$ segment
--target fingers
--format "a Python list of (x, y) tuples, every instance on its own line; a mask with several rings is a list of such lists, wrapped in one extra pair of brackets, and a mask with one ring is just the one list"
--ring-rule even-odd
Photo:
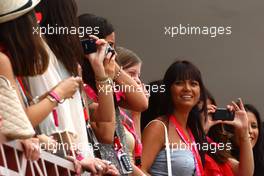
[(107, 171), (108, 169), (108, 165), (103, 162), (102, 160), (95, 158), (96, 162), (95, 165), (96, 169), (99, 173), (103, 173)]
[(97, 36), (93, 35), (89, 35), (89, 39), (90, 38), (97, 40), (99, 39)]
[(40, 155), (40, 149), (38, 145), (34, 144), (33, 143), (33, 148), (31, 156), (31, 160), (34, 161), (39, 159)]
[(240, 109), (240, 107), (235, 103), (237, 102), (232, 101), (232, 103), (231, 103), (235, 111), (239, 111)]
[(234, 126), (235, 125), (235, 121), (222, 121), (223, 124), (231, 125)]
[(82, 170), (82, 166), (80, 162), (73, 157), (71, 156), (66, 156), (66, 160), (67, 158), (68, 160), (73, 162), (74, 163), (75, 171), (77, 175), (81, 174)]
[(208, 114), (213, 113), (216, 111), (217, 107), (218, 106), (212, 105), (208, 105), (207, 108)]
[(104, 62), (104, 64), (112, 62), (115, 62), (116, 54), (114, 54), (111, 52), (107, 53), (107, 54), (103, 62)]
[(82, 78), (80, 76), (76, 76), (75, 78), (74, 76), (74, 80), (79, 84), (83, 83), (82, 82)]
[(106, 174), (110, 174), (111, 175), (116, 176), (120, 175), (118, 171), (114, 165), (109, 165), (108, 169), (106, 173)]
[(239, 105), (241, 110), (245, 111), (244, 104), (241, 98), (238, 98)]
[(21, 143), (23, 145), (25, 152), (25, 156), (28, 160), (35, 161), (33, 160), (38, 160), (40, 155), (40, 150), (39, 143), (38, 139), (34, 138), (30, 139), (22, 140)]

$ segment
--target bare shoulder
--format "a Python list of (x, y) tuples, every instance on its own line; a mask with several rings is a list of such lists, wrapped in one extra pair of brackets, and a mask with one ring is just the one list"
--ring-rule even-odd
[(229, 158), (228, 161), (229, 162), (233, 172), (233, 174), (234, 172), (236, 176), (237, 175), (239, 167), (239, 161), (237, 161), (237, 160), (233, 158)]
[(10, 60), (4, 53), (0, 52), (0, 74), (8, 77), (13, 74), (12, 67)]
[(149, 123), (145, 128), (145, 129), (150, 128), (148, 129), (164, 130), (164, 128), (163, 124), (167, 126), (167, 122), (165, 118), (161, 116), (162, 117), (157, 117), (157, 118), (149, 122)]
[(160, 117), (156, 118), (157, 119), (151, 121), (145, 128), (143, 132), (143, 136), (142, 136), (143, 138), (147, 136), (149, 138), (155, 139), (159, 139), (160, 142), (164, 143), (165, 139), (164, 134), (165, 136), (165, 129), (163, 124), (167, 125), (166, 122), (166, 120), (161, 117)]

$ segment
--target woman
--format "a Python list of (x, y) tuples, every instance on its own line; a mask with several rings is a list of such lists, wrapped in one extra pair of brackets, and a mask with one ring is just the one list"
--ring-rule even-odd
[[(224, 176), (237, 175), (251, 175), (254, 170), (254, 164), (252, 159), (253, 157), (252, 151), (248, 151), (250, 146), (249, 141), (250, 138), (246, 138), (246, 140), (241, 140), (241, 134), (246, 136), (245, 132), (249, 132), (249, 135), (252, 130), (251, 126), (252, 126), (251, 122), (252, 120), (249, 113), (247, 113), (247, 120), (243, 122), (244, 126), (242, 130), (238, 127), (236, 123), (236, 119), (233, 121), (222, 121), (220, 120), (216, 121), (212, 121), (212, 115), (215, 111), (217, 107), (211, 104), (212, 105), (208, 105), (208, 113), (209, 113), (206, 125), (212, 140), (220, 144), (220, 143), (225, 144), (228, 148), (232, 149), (231, 151), (241, 151), (240, 155), (236, 155), (235, 159), (231, 154), (227, 153), (227, 150), (218, 150), (214, 153), (207, 152), (205, 164), (205, 171), (206, 175), (220, 175)], [(225, 130), (220, 133), (221, 129), (217, 128), (214, 128), (216, 124), (223, 124), (232, 125), (235, 131), (236, 144), (238, 145), (237, 150), (233, 149), (231, 143), (222, 142), (219, 138), (225, 134), (223, 133), (229, 134)], [(242, 102), (235, 103), (233, 102), (234, 105), (238, 104), (239, 106)], [(245, 105), (245, 109), (243, 112), (248, 111)], [(246, 126), (249, 129), (245, 129)], [(254, 134), (254, 140), (256, 137)], [(246, 125), (246, 121), (248, 124)], [(251, 141), (251, 145), (253, 144)]]
[[(212, 119), (211, 115), (207, 115), (207, 119), (203, 119), (204, 125), (203, 123), (204, 130), (207, 135), (206, 138), (209, 145), (222, 145), (226, 146), (223, 149), (219, 150), (214, 148), (206, 152), (205, 159), (204, 169), (205, 175), (211, 176), (210, 175), (228, 176), (232, 176), (234, 175), (231, 166), (230, 162), (228, 161), (231, 156), (230, 152), (231, 148), (231, 144), (229, 140), (229, 137), (228, 132), (225, 131), (221, 120), (212, 120)], [(208, 112), (210, 113), (212, 108), (216, 106), (216, 102), (214, 98), (210, 92), (206, 89), (207, 99), (207, 104)]]
[(203, 139), (202, 136), (203, 132), (199, 118), (198, 105), (199, 100), (203, 102), (203, 112), (205, 112), (206, 100), (204, 90), (204, 86), (201, 77), (200, 71), (191, 63), (187, 61), (176, 61), (170, 66), (165, 75), (163, 81), (165, 85), (165, 101), (163, 103), (163, 107), (166, 112), (165, 116), (159, 117), (157, 121), (152, 121), (144, 130), (142, 138), (143, 147), (142, 164), (142, 170), (151, 175), (168, 175), (168, 171), (166, 159), (164, 160), (166, 153), (164, 148), (165, 140), (165, 129), (162, 123), (164, 123), (168, 130), (169, 143), (177, 147), (171, 156), (172, 175), (193, 175), (196, 169), (196, 174), (203, 175), (202, 162), (203, 153), (196, 148), (184, 150), (177, 149), (179, 144), (182, 143), (186, 146), (190, 144), (187, 141), (202, 143)]
[[(118, 106), (140, 112), (146, 109), (148, 104), (147, 99), (144, 94), (141, 86), (138, 85), (136, 81), (131, 78), (116, 62), (113, 77), (114, 85), (120, 88), (131, 87), (140, 91), (132, 91), (124, 89), (123, 94), (124, 99), (118, 99), (115, 105), (116, 111), (116, 123), (108, 123), (92, 122), (91, 124), (97, 138), (101, 142), (105, 149), (106, 150), (101, 150), (102, 157), (110, 160), (114, 163), (117, 163), (116, 157), (112, 156), (113, 154), (109, 152), (112, 145), (114, 141), (114, 137), (120, 138), (123, 150), (127, 152), (127, 144), (125, 140), (125, 132), (122, 123), (123, 116), (120, 114)], [(114, 46), (115, 42), (114, 34), (112, 25), (102, 18), (100, 17), (90, 18), (90, 14), (84, 14), (79, 17), (79, 21), (80, 27), (93, 27), (100, 26), (99, 34), (93, 33), (95, 35), (104, 38), (110, 45)], [(89, 107), (91, 111), (94, 111), (94, 107), (96, 107), (98, 102), (97, 94), (100, 93), (100, 89), (96, 88), (94, 72), (89, 62), (85, 61), (83, 65), (82, 64), (84, 82), (86, 83), (86, 88), (88, 95), (93, 102)], [(92, 112), (91, 117), (95, 116)], [(101, 115), (105, 115), (104, 111)], [(119, 168), (122, 174), (120, 167)], [(114, 134), (116, 131), (116, 135)]]
[[(200, 146), (202, 146), (204, 142), (203, 131), (200, 120), (200, 115), (202, 111), (206, 116), (206, 99), (205, 88), (201, 78), (201, 74), (197, 67), (187, 61), (176, 61), (168, 69), (164, 77), (164, 82), (166, 89), (164, 107), (166, 111), (165, 116), (160, 117), (148, 125), (143, 132), (143, 145), (142, 168), (146, 173), (150, 173), (152, 175), (167, 175), (171, 167), (167, 167), (166, 152), (164, 149), (165, 139), (165, 129), (162, 123), (164, 123), (168, 130), (168, 136), (170, 147), (172, 150), (171, 157), (172, 175), (204, 175), (202, 162), (204, 158), (204, 152)], [(241, 143), (243, 151), (249, 150), (250, 144), (247, 135), (247, 117), (241, 100), (239, 106), (234, 103), (228, 107), (230, 110), (235, 111), (235, 120), (231, 122), (225, 122), (225, 123), (234, 125), (240, 133)], [(243, 155), (245, 161), (235, 170), (241, 174), (239, 170), (241, 166), (245, 167), (242, 174), (251, 174), (253, 167), (252, 161), (254, 160), (250, 152), (244, 156)], [(202, 103), (202, 110), (199, 110), (198, 104), (200, 100)], [(238, 167), (237, 162), (232, 165)], [(196, 145), (191, 144), (196, 143)]]
[[(136, 166), (140, 167), (141, 165), (142, 146), (140, 138), (141, 138), (140, 125), (141, 112), (131, 111), (127, 109), (121, 108), (120, 109), (121, 113), (124, 117), (124, 119), (122, 123), (123, 124), (125, 128), (126, 140), (128, 148), (128, 152), (130, 157), (131, 162), (135, 165), (134, 168), (134, 175), (141, 175), (143, 174)], [(117, 54), (117, 61), (118, 65), (122, 66), (125, 72), (131, 76), (138, 84), (138, 85), (142, 85), (144, 91), (145, 88), (140, 79), (142, 60), (132, 51), (122, 47), (118, 47), (116, 48)], [(148, 93), (146, 92), (146, 97)]]
[[(76, 158), (81, 161), (83, 160), (86, 162), (91, 163), (84, 166), (93, 174), (97, 174), (94, 172), (102, 170), (105, 172), (109, 171), (104, 166), (103, 161), (95, 158), (93, 158), (93, 146), (88, 146), (88, 139), (86, 129), (85, 114), (83, 110), (82, 101), (79, 90), (76, 89), (82, 86), (82, 82), (79, 82), (78, 87), (75, 89), (76, 93), (72, 96), (70, 100), (64, 102), (56, 109), (59, 117), (59, 128), (54, 126), (52, 114), (47, 121), (42, 123), (42, 131), (48, 134), (53, 134), (62, 133), (63, 140), (71, 144), (75, 144), (73, 149), (69, 148), (72, 152), (76, 152)], [(80, 73), (79, 65), (84, 57), (78, 34), (65, 35), (54, 34), (45, 36), (47, 42), (51, 60), (54, 61), (49, 66), (49, 71), (37, 78), (31, 78), (31, 90), (35, 90), (34, 94), (39, 94), (53, 83), (65, 77), (72, 76), (76, 76)], [(45, 0), (47, 1), (42, 1), (38, 7), (41, 11), (44, 18), (41, 22), (42, 27), (53, 26), (62, 26), (72, 30), (73, 27), (78, 28), (77, 7), (75, 0)], [(104, 84), (103, 79), (108, 76), (103, 65), (103, 61), (109, 61), (104, 65), (114, 65), (110, 59), (109, 55), (105, 57), (105, 52), (107, 44), (104, 40), (97, 39), (96, 44), (98, 48), (97, 52), (90, 55), (89, 59), (92, 63), (93, 69), (96, 69), (95, 76), (101, 81), (98, 81), (98, 85)], [(105, 118), (109, 121), (113, 121), (114, 113), (113, 99), (110, 95), (100, 94), (99, 96), (101, 100), (101, 107), (110, 115)], [(43, 86), (41, 91), (36, 85), (41, 82), (43, 82), (45, 86)], [(47, 129), (43, 127), (51, 125), (52, 129)], [(116, 170), (113, 165), (112, 169)], [(62, 15), (65, 18), (61, 18)]]
[[(33, 0), (29, 4), (27, 0), (13, 0), (7, 1), (1, 0), (0, 3), (0, 75), (1, 75), (7, 78), (15, 89), (22, 105), (30, 118), (29, 113), (29, 107), (26, 107), (27, 103), (24, 98), (25, 96), (23, 91), (20, 91), (21, 89), (18, 79), (19, 77), (30, 76), (41, 74), (45, 71), (48, 65), (48, 56), (42, 41), (40, 37), (33, 35), (32, 28), (37, 26), (37, 25), (33, 18), (34, 14), (33, 8), (39, 3), (39, 0)], [(39, 142), (37, 138), (32, 138), (21, 141), (25, 149), (25, 154), (28, 159), (35, 160), (39, 159), (40, 151), (38, 146)], [(40, 111), (42, 106), (49, 105), (49, 100), (46, 99), (41, 102), (41, 106), (37, 106)], [(31, 51), (28, 50), (29, 47)]]
[[(264, 165), (264, 155), (263, 148), (264, 144), (263, 142), (264, 137), (263, 130), (262, 128), (260, 115), (258, 111), (253, 105), (249, 104), (245, 104), (244, 106), (248, 116), (248, 119), (249, 137), (253, 151), (254, 159), (254, 163), (255, 167), (254, 172), (254, 176), (258, 176), (263, 175)], [(241, 149), (238, 148), (239, 140), (237, 136), (239, 134), (235, 133), (234, 149), (232, 150), (232, 154), (237, 160), (241, 161)]]

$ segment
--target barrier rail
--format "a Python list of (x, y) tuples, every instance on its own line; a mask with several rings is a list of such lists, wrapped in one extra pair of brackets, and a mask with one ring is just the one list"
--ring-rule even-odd
[(65, 159), (61, 158), (57, 156), (41, 150), (40, 159), (37, 161), (28, 161), (25, 157), (21, 143), (18, 141), (12, 141), (4, 144), (0, 144), (0, 175), (7, 176), (70, 176), (75, 174), (74, 167), (73, 163)]

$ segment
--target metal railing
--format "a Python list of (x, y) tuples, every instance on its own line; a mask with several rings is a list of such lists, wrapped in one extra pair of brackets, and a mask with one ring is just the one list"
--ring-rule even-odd
[(12, 141), (4, 144), (0, 144), (0, 175), (9, 176), (68, 176), (75, 175), (75, 172), (73, 163), (65, 159), (59, 157), (50, 153), (41, 150), (40, 159), (37, 161), (30, 161), (26, 159), (24, 154), (22, 144), (18, 141)]

